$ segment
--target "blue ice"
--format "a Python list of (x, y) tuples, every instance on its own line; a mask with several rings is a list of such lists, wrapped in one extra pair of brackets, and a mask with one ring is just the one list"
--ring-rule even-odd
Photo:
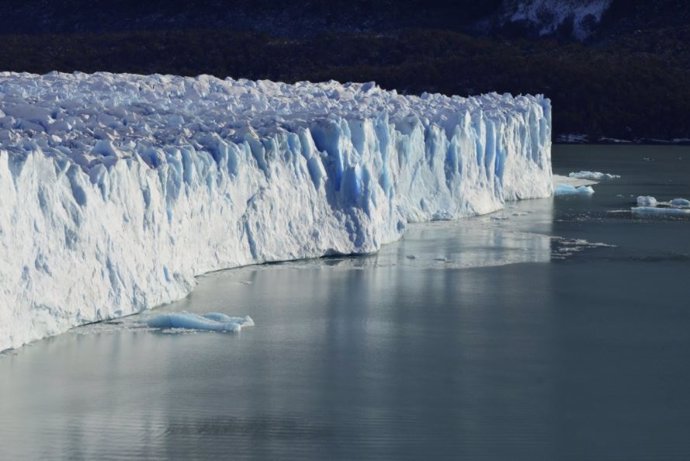
[(222, 313), (213, 312), (201, 315), (192, 313), (183, 312), (179, 313), (161, 314), (151, 318), (147, 322), (148, 327), (160, 329), (188, 329), (206, 331), (231, 332), (240, 332), (243, 327), (254, 326), (254, 323), (250, 316), (240, 317), (232, 317)]

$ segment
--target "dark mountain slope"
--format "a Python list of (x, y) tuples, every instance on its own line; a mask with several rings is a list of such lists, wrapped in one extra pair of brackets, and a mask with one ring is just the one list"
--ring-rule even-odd
[(21, 34), (166, 30), (207, 29), (227, 31), (259, 31), (273, 35), (302, 36), (336, 30), (345, 31), (380, 31), (412, 26), (452, 28), (463, 28), (496, 11), (501, 0), (474, 1), (458, 0), (451, 2), (432, 0), (286, 0), (279, 1), (259, 0), (151, 0), (147, 1), (119, 0), (105, 2), (82, 0), (8, 0), (9, 8), (5, 8), (0, 19), (0, 34)]
[[(543, 93), (553, 99), (555, 134), (584, 133), (596, 140), (603, 136), (629, 139), (652, 138), (690, 138), (690, 27), (683, 22), (690, 12), (690, 2), (668, 1), (614, 0), (591, 36), (581, 44), (557, 28), (554, 37), (535, 38), (535, 30), (499, 26), (508, 3), (459, 1), (455, 3), (415, 0), (388, 1), (342, 0), (288, 0), (278, 3), (264, 0), (136, 2), (129, 0), (96, 4), (87, 1), (9, 0), (13, 5), (0, 19), (0, 70), (37, 72), (62, 71), (102, 71), (194, 75), (206, 73), (222, 77), (270, 78), (276, 80), (375, 80), (385, 87), (411, 93), (426, 91), (465, 95), (481, 92)], [(572, 0), (532, 0), (517, 5), (575, 5)]]

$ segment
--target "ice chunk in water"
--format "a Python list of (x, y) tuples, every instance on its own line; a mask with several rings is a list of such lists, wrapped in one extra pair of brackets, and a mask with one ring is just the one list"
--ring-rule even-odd
[(637, 199), (637, 203), (638, 207), (656, 207), (658, 203), (655, 197), (649, 196), (638, 196)]
[(617, 179), (621, 177), (618, 175), (599, 172), (587, 171), (581, 171), (579, 172), (572, 172), (568, 174), (570, 178), (582, 179), (586, 179), (596, 181), (603, 181)]
[(685, 199), (681, 198), (677, 198), (670, 201), (670, 205), (675, 208), (690, 208), (690, 200)]
[(575, 195), (584, 196), (590, 196), (594, 194), (594, 189), (590, 186), (581, 186), (577, 187), (569, 184), (558, 184), (554, 191), (554, 195), (557, 196)]
[(659, 217), (663, 218), (670, 217), (690, 217), (690, 209), (677, 208), (667, 207), (633, 207), (631, 210), (633, 216), (644, 217)]
[(250, 316), (240, 317), (232, 317), (222, 313), (210, 313), (202, 315), (191, 313), (183, 312), (179, 313), (161, 314), (151, 318), (147, 321), (147, 325), (151, 328), (166, 329), (189, 329), (207, 331), (232, 332), (240, 332), (243, 327), (254, 326), (253, 320)]

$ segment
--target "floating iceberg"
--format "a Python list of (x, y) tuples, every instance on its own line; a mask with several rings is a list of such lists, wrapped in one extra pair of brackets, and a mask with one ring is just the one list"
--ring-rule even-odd
[(637, 206), (640, 207), (656, 207), (658, 203), (655, 197), (649, 196), (638, 196), (637, 199)]
[(486, 95), (470, 98), (437, 95), (405, 96), (372, 84), (300, 83), (296, 84), (196, 77), (53, 73), (46, 75), (0, 73), (0, 350), (65, 331), (73, 326), (132, 314), (186, 296), (195, 284), (195, 276), (209, 271), (249, 264), (336, 254), (369, 253), (401, 237), (408, 222), (457, 218), (496, 211), (507, 201), (551, 195), (551, 102), (541, 96)]
[(232, 332), (239, 332), (245, 327), (254, 326), (254, 322), (250, 316), (240, 317), (231, 317), (222, 313), (210, 313), (201, 315), (192, 313), (182, 312), (184, 313), (175, 313), (163, 314), (153, 317), (146, 322), (147, 326), (151, 328), (162, 329), (189, 329), (205, 331)]
[(634, 216), (643, 217), (690, 217), (690, 200), (680, 198), (676, 198), (668, 202), (659, 202), (655, 197), (647, 196), (639, 196), (637, 199), (637, 207), (632, 207), (631, 211)]
[(677, 208), (681, 208), (685, 209), (690, 208), (690, 200), (681, 198), (675, 198), (669, 202), (671, 207)]
[(586, 179), (594, 181), (605, 181), (609, 180), (620, 179), (619, 175), (604, 173), (600, 172), (586, 171), (582, 171), (578, 172), (573, 172), (569, 173), (569, 177), (579, 179)]
[(630, 209), (634, 216), (643, 217), (690, 217), (690, 209), (675, 208), (665, 207), (634, 207)]
[(566, 196), (570, 195), (579, 196), (590, 196), (594, 194), (594, 189), (590, 186), (576, 186), (569, 184), (557, 184), (554, 190), (554, 196)]

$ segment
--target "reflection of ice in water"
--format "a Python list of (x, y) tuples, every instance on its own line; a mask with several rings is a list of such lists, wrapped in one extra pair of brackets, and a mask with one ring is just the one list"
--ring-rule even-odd
[(617, 246), (599, 242), (592, 242), (582, 239), (569, 239), (555, 236), (551, 238), (553, 243), (552, 250), (552, 259), (557, 260), (563, 260), (577, 253), (588, 249), (603, 248), (614, 248)]
[(376, 256), (371, 259), (377, 266), (402, 264), (407, 266), (434, 269), (448, 269), (484, 267), (530, 262), (546, 262), (550, 261), (551, 241), (549, 235), (517, 231), (503, 226), (498, 222), (484, 221), (481, 226), (474, 224), (461, 226), (468, 223), (457, 223), (414, 227), (410, 229), (404, 240), (398, 244), (385, 248)]
[[(543, 263), (566, 259), (583, 250), (607, 245), (575, 239), (568, 239), (552, 235), (554, 201), (550, 199), (543, 199), (511, 203), (502, 211), (488, 215), (451, 222), (440, 222), (410, 225), (403, 239), (398, 242), (386, 245), (376, 254), (360, 256), (342, 256), (253, 266), (212, 273), (202, 277), (201, 283), (204, 289), (198, 290), (189, 298), (157, 310), (151, 315), (182, 310), (205, 312), (211, 309), (223, 309), (227, 307), (217, 299), (200, 301), (200, 292), (223, 292), (228, 284), (242, 286), (241, 292), (254, 284), (256, 275), (269, 271), (273, 280), (280, 280), (284, 277), (290, 278), (292, 271), (319, 269), (320, 277), (328, 277), (328, 271), (372, 270), (369, 274), (388, 277), (393, 274), (402, 274), (401, 270), (444, 270), (492, 267), (524, 263)], [(100, 325), (85, 329), (91, 332), (104, 332), (109, 329), (125, 328), (134, 329), (142, 328), (142, 319), (138, 316), (120, 320), (121, 325)]]
[[(293, 271), (318, 269), (322, 277), (327, 277), (327, 271), (373, 270), (369, 273), (378, 276), (389, 276), (401, 270), (446, 270), (491, 267), (523, 263), (545, 263), (571, 255), (573, 248), (566, 245), (568, 252), (553, 251), (565, 245), (554, 244), (552, 233), (553, 213), (553, 199), (544, 199), (511, 203), (503, 210), (493, 214), (450, 222), (439, 222), (410, 225), (402, 240), (385, 246), (376, 254), (360, 256), (343, 256), (252, 266), (217, 272), (201, 277), (202, 289), (197, 289), (190, 297), (168, 306), (164, 306), (148, 314), (119, 320), (117, 325), (110, 323), (95, 325), (78, 329), (79, 334), (104, 333), (122, 328), (135, 330), (147, 328), (145, 321), (149, 316), (184, 310), (203, 313), (211, 309), (227, 310), (227, 306), (216, 300), (200, 300), (201, 292), (223, 292), (228, 283), (243, 287), (241, 291), (254, 284), (254, 277), (259, 273), (270, 272), (273, 280), (281, 280)], [(245, 306), (236, 314), (243, 314)]]

